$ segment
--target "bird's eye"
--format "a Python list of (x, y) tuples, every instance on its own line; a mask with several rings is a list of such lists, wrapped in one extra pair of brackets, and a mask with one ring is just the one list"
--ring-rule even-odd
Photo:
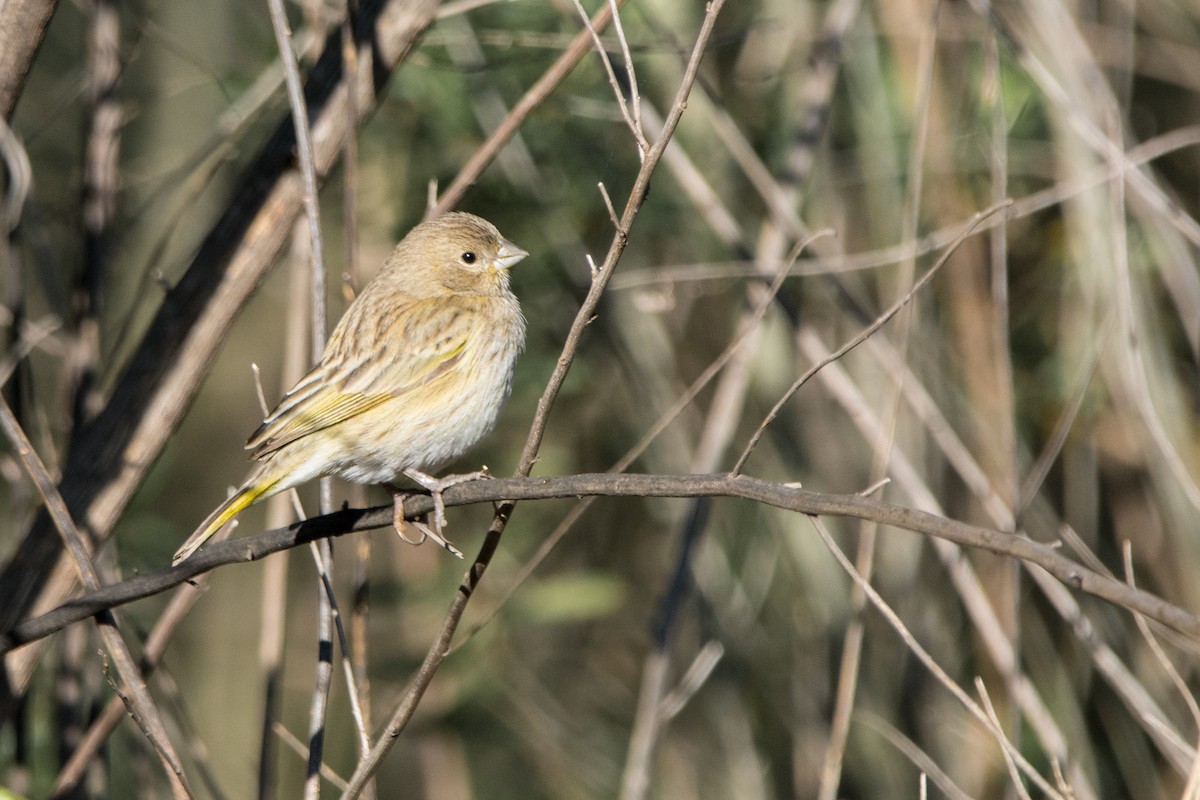
[(475, 253), (470, 251), (462, 253), (461, 258), (462, 262), (469, 265), (475, 263), (477, 257)]

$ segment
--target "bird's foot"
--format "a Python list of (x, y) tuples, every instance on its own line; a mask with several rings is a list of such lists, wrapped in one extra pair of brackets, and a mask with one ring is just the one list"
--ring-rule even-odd
[[(403, 502), (406, 492), (391, 486), (387, 487), (392, 494), (394, 502), (393, 523), (395, 529), (402, 540), (415, 545), (421, 544), (428, 537), (459, 558), (463, 557), (462, 552), (446, 539), (442, 532), (446, 526), (445, 509), (442, 493), (450, 487), (467, 482), (491, 477), (485, 466), (483, 470), (470, 473), (451, 475), (437, 478), (415, 469), (406, 469), (403, 474), (430, 492), (434, 505), (433, 522), (432, 526), (422, 522), (406, 520), (403, 508)], [(409, 537), (405, 531), (410, 525), (416, 528), (421, 535), (417, 540)]]
[(439, 532), (446, 526), (445, 509), (442, 493), (447, 489), (458, 484), (492, 477), (485, 466), (483, 470), (470, 473), (450, 475), (437, 478), (415, 469), (404, 469), (404, 474), (412, 480), (430, 492), (434, 505), (434, 526)]
[[(426, 538), (431, 539), (456, 557), (463, 558), (463, 553), (441, 534), (441, 527), (435, 523), (433, 528), (418, 520), (407, 520), (403, 505), (407, 492), (388, 486), (393, 498), (393, 526), (398, 536), (405, 542), (414, 546), (422, 544)], [(410, 526), (416, 529), (420, 535), (417, 539), (412, 537), (406, 532)]]

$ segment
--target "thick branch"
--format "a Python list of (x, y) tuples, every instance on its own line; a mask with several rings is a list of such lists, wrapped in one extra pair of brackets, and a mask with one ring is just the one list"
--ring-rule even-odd
[[(514, 500), (528, 500), (592, 496), (671, 497), (735, 497), (809, 515), (851, 517), (897, 528), (1008, 556), (1048, 572), (1064, 584), (1156, 620), (1188, 636), (1200, 640), (1200, 618), (1149, 593), (1093, 571), (1062, 555), (1059, 549), (1021, 536), (971, 525), (859, 495), (825, 494), (744, 476), (712, 475), (644, 475), (604, 473), (554, 477), (511, 478), (475, 481), (451, 487), (443, 494), (447, 506)], [(255, 560), (317, 539), (391, 526), (391, 505), (372, 508), (345, 510), (242, 538), (211, 545), (177, 567), (142, 575), (79, 597), (42, 616), (21, 623), (0, 637), (0, 654), (49, 635), (74, 622), (83, 620), (106, 609), (154, 595), (219, 566)], [(414, 518), (433, 510), (429, 497), (420, 496), (405, 502), (405, 510)]]
[(0, 116), (11, 120), (13, 110), (20, 96), (33, 59), (41, 43), (45, 29), (57, 5), (57, 0), (8, 0), (0, 3)]

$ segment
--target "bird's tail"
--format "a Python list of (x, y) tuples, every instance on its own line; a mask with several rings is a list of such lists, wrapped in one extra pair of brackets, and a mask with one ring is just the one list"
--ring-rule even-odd
[(223, 526), (229, 522), (242, 511), (266, 495), (273, 494), (272, 490), (279, 480), (264, 480), (258, 475), (231, 496), (208, 516), (175, 553), (172, 560), (172, 566), (176, 566), (192, 555)]

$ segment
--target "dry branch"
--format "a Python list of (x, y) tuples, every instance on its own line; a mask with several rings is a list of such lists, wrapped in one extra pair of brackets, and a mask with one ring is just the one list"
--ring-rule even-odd
[[(593, 496), (628, 497), (722, 497), (739, 498), (811, 516), (840, 516), (869, 521), (1009, 557), (1046, 571), (1062, 583), (1157, 621), (1200, 642), (1200, 617), (1159, 597), (1092, 570), (1064, 556), (1056, 545), (1037, 542), (1025, 537), (973, 525), (858, 495), (817, 493), (790, 485), (737, 475), (578, 474), (573, 476), (509, 478), (470, 482), (447, 489), (443, 497), (447, 506), (497, 502)], [(0, 637), (0, 654), (28, 644), (104, 610), (156, 594), (224, 565), (253, 561), (321, 538), (391, 527), (391, 505), (370, 508), (344, 510), (242, 538), (211, 545), (177, 567), (141, 575), (69, 601), (53, 611), (13, 627)], [(405, 501), (406, 512), (414, 518), (432, 511), (432, 499), (420, 496)]]
[[(175, 797), (190, 798), (192, 794), (188, 786), (181, 761), (169, 737), (161, 714), (142, 679), (134, 658), (119, 630), (117, 619), (110, 609), (95, 615), (101, 638), (121, 680), (121, 686), (114, 686), (163, 763)], [(0, 398), (0, 427), (20, 457), (24, 467), (37, 487), (81, 581), (91, 590), (98, 590), (101, 584), (87, 544), (55, 488), (52, 478), (32, 446), (6, 401)]]
[(21, 94), (27, 74), (41, 41), (46, 27), (57, 5), (56, 0), (8, 0), (0, 5), (0, 117), (11, 119), (14, 108)]

